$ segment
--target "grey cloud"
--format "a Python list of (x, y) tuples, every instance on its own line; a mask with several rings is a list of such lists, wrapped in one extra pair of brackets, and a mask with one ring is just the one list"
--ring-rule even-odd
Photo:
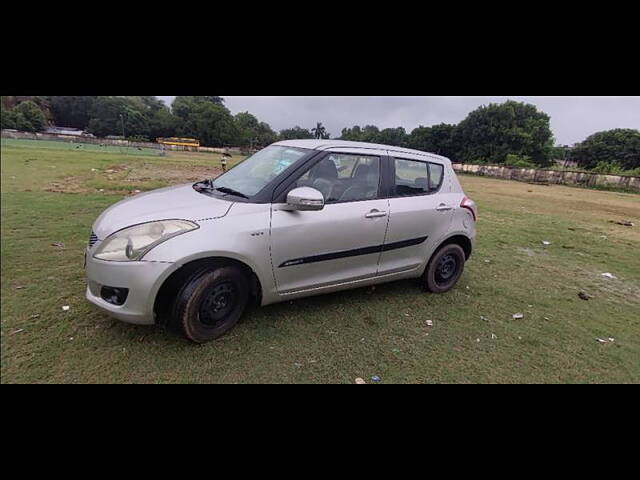
[[(234, 114), (243, 111), (249, 111), (278, 130), (296, 125), (311, 129), (320, 120), (334, 137), (339, 136), (342, 128), (360, 125), (374, 124), (381, 128), (403, 126), (408, 132), (420, 125), (428, 126), (441, 123), (457, 123), (479, 106), (511, 99), (534, 104), (551, 117), (551, 127), (558, 144), (572, 144), (582, 140), (594, 132), (615, 128), (640, 128), (640, 97), (558, 97), (526, 96), (429, 97), (385, 96), (335, 97), (324, 96), (290, 97), (260, 96), (224, 96), (226, 105)], [(159, 97), (169, 104), (175, 97)]]

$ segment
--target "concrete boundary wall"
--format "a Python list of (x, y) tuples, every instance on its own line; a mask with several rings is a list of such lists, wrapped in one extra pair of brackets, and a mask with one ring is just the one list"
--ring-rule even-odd
[(456, 172), (480, 175), (525, 182), (556, 184), (578, 185), (588, 187), (612, 187), (626, 189), (640, 192), (640, 176), (624, 176), (588, 173), (575, 171), (552, 170), (517, 168), (504, 166), (461, 164), (452, 164)]

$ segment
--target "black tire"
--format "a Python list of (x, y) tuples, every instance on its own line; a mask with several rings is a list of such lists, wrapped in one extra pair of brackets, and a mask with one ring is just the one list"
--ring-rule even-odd
[(446, 292), (454, 287), (458, 281), (464, 270), (464, 265), (466, 258), (464, 251), (458, 244), (450, 244), (443, 247), (434, 254), (426, 268), (423, 279), (426, 290), (435, 293), (442, 293)]
[(245, 273), (238, 267), (227, 265), (223, 265), (203, 270), (193, 275), (180, 290), (175, 300), (172, 315), (172, 321), (185, 337), (196, 343), (204, 343), (220, 337), (230, 330), (236, 325), (243, 313), (248, 302), (249, 294), (249, 282)]

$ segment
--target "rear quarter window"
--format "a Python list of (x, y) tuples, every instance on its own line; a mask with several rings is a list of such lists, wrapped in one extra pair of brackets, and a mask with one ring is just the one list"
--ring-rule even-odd
[(405, 196), (426, 195), (439, 191), (443, 182), (444, 172), (444, 165), (423, 161), (398, 158), (395, 158), (395, 175), (394, 196), (400, 197)]
[(430, 174), (429, 181), (429, 186), (430, 192), (435, 192), (439, 190), (443, 182), (444, 170), (444, 166), (439, 164), (429, 163), (429, 170)]

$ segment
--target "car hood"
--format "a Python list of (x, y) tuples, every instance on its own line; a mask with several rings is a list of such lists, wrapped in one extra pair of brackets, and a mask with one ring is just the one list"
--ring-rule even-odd
[(191, 183), (152, 191), (134, 196), (121, 201), (113, 205), (103, 212), (94, 223), (93, 230), (97, 237), (102, 240), (111, 234), (126, 227), (152, 221), (170, 219), (182, 219), (195, 221), (213, 219), (223, 217), (227, 214), (234, 202), (219, 199), (195, 191)]

